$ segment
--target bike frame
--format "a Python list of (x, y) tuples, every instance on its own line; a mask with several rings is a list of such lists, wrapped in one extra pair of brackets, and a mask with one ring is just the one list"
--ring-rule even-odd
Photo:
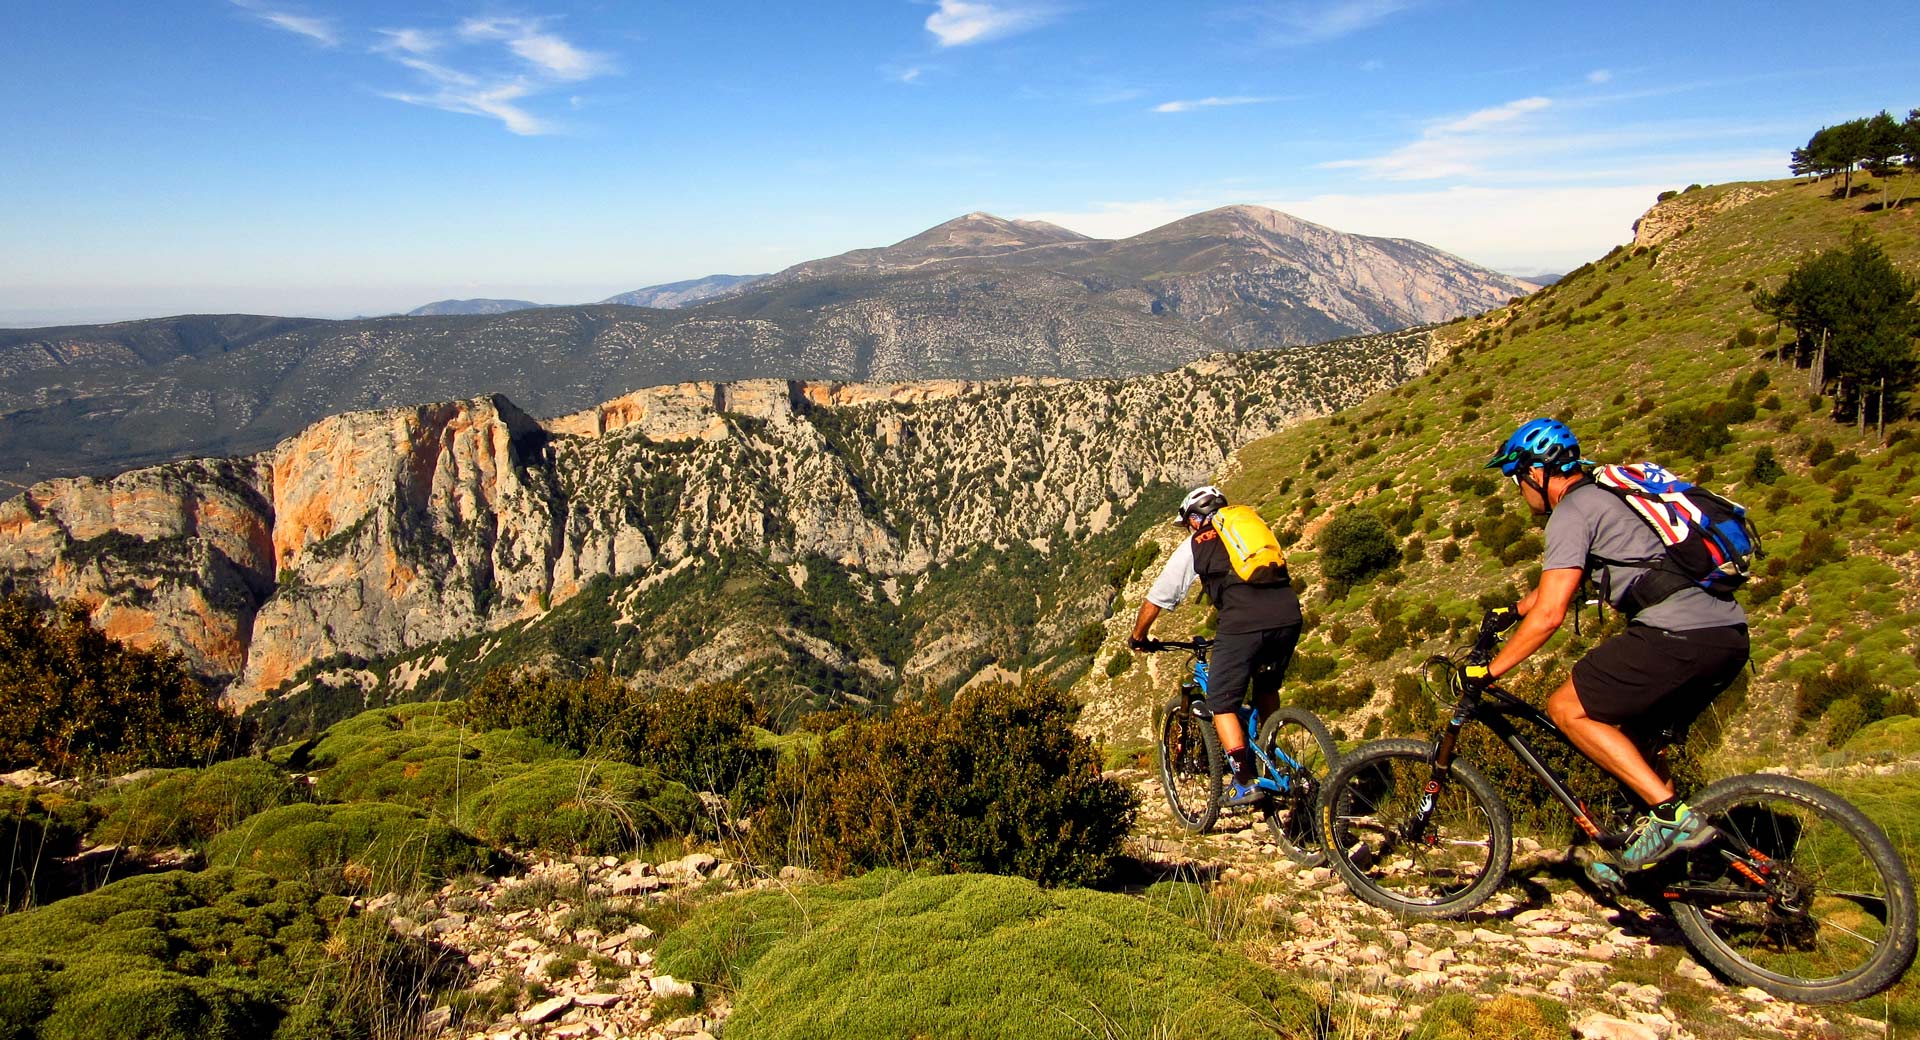
[[(1284, 771), (1259, 743), (1257, 736), (1260, 720), (1258, 708), (1249, 706), (1249, 711), (1243, 722), (1248, 738), (1248, 743), (1266, 776), (1272, 780), (1283, 793), (1292, 790), (1292, 772), (1303, 769), (1301, 764), (1283, 751), (1274, 749), (1278, 759), (1288, 767)], [(1212, 644), (1210, 640), (1197, 639), (1189, 642), (1163, 644), (1166, 648), (1187, 650), (1193, 655), (1192, 684), (1183, 684), (1183, 690), (1198, 691), (1198, 699), (1189, 692), (1188, 709), (1197, 718), (1203, 718), (1211, 725), (1211, 714), (1203, 716), (1192, 709), (1196, 699), (1203, 702), (1209, 690), (1209, 676), (1208, 659)]]
[[(1461, 732), (1476, 719), (1489, 728), (1571, 813), (1576, 826), (1599, 846), (1612, 851), (1625, 846), (1628, 835), (1602, 829), (1562, 775), (1545, 763), (1514, 720), (1530, 722), (1563, 745), (1578, 750), (1540, 709), (1496, 687), (1490, 686), (1481, 689), (1465, 688), (1433, 750), (1430, 773), (1418, 810), (1408, 826), (1405, 840), (1420, 842), (1445, 786)], [(1771, 863), (1765, 855), (1731, 834), (1723, 834), (1739, 855), (1721, 851), (1733, 869), (1757, 886), (1759, 890), (1741, 890), (1682, 882), (1663, 887), (1666, 898), (1706, 898), (1727, 901), (1762, 901), (1772, 899)], [(1507, 621), (1490, 612), (1467, 660), (1482, 665), (1490, 661)], [(1457, 667), (1451, 659), (1437, 658), (1451, 668)]]
[(1585, 804), (1570, 788), (1565, 778), (1546, 763), (1514, 720), (1528, 721), (1566, 747), (1573, 747), (1542, 710), (1493, 686), (1481, 691), (1467, 691), (1458, 702), (1446, 728), (1436, 745), (1432, 761), (1433, 771), (1417, 821), (1423, 830), (1454, 756), (1460, 734), (1469, 723), (1478, 720), (1500, 739), (1570, 813), (1579, 829), (1603, 848), (1617, 849), (1625, 845), (1626, 835), (1605, 830), (1596, 823)]

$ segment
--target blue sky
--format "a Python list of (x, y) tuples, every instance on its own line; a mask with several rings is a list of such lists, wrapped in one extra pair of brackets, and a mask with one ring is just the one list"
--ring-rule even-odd
[(230, 0), (70, 4), (0, 3), (0, 324), (44, 324), (215, 310), (339, 316), (388, 312), (447, 297), (498, 296), (564, 304), (700, 274), (767, 272), (800, 260), (897, 240), (969, 210), (1048, 219), (1090, 234), (1119, 237), (1224, 203), (1263, 203), (1341, 230), (1416, 238), (1496, 268), (1519, 273), (1566, 270), (1619, 242), (1660, 189), (1785, 174), (1785, 154), (1823, 123), (1920, 104), (1920, 9), (1890, 3), (1844, 18), (1803, 3), (1574, 5), (1385, 0), (1167, 2), (971, 0), (775, 3), (350, 3), (343, 0)]

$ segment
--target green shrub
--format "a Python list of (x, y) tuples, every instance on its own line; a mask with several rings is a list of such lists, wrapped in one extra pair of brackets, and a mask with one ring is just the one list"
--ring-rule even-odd
[(1746, 479), (1750, 483), (1771, 485), (1785, 473), (1779, 464), (1771, 447), (1763, 445), (1756, 449)]
[(1018, 879), (972, 875), (902, 879), (892, 875), (871, 875), (854, 881), (792, 892), (748, 892), (709, 904), (664, 939), (656, 955), (662, 970), (732, 995), (728, 1037), (738, 1040), (831, 1036), (848, 1040), (912, 1036), (1065, 1040), (1089, 1036), (1164, 1036), (1169, 1023), (1178, 1023), (1178, 1036), (1198, 1038), (1313, 1037), (1321, 1015), (1316, 1003), (1287, 978), (1219, 948), (1206, 933), (1174, 915), (1127, 896), (1083, 890), (1044, 890)]
[(425, 809), (496, 845), (570, 852), (612, 851), (692, 831), (698, 820), (698, 801), (685, 785), (665, 779), (660, 770), (597, 759), (581, 759), (517, 730), (466, 731), (463, 704), (410, 704), (367, 712), (331, 728), (311, 751), (312, 768), (321, 772), (317, 793), (327, 801), (394, 804)]
[(0, 597), (0, 772), (35, 766), (61, 776), (124, 772), (140, 768), (200, 765), (232, 754), (239, 738), (235, 720), (216, 706), (208, 692), (172, 652), (128, 649), (89, 624), (85, 609), (72, 605), (53, 613), (27, 597)]
[(378, 1028), (400, 1036), (418, 1028), (425, 996), (454, 982), (452, 972), (424, 944), (398, 939), (380, 919), (355, 915), (346, 900), (250, 871), (213, 869), (199, 873), (176, 872), (132, 878), (47, 907), (0, 918), (0, 1035), (55, 1040), (78, 1040), (109, 1036), (161, 1040), (346, 1040), (374, 1035)]
[(106, 815), (89, 836), (94, 842), (155, 848), (194, 847), (256, 813), (305, 799), (305, 790), (282, 770), (258, 759), (235, 759), (200, 770), (164, 771), (106, 791), (95, 799)]
[(664, 780), (659, 772), (622, 763), (590, 760), (548, 760), (497, 781), (477, 793), (462, 817), (476, 833), (494, 843), (515, 847), (597, 853), (636, 848), (650, 839), (692, 832), (701, 812), (698, 800), (683, 784)]
[(1339, 659), (1330, 655), (1319, 655), (1302, 652), (1296, 654), (1289, 665), (1286, 677), (1287, 682), (1308, 683), (1321, 681), (1331, 676), (1338, 669)]
[(330, 891), (401, 891), (487, 868), (492, 856), (473, 839), (413, 808), (383, 803), (328, 805), (297, 803), (262, 812), (217, 836), (207, 845), (207, 860), (211, 865), (246, 867), (281, 879), (302, 881)]
[(1387, 527), (1376, 515), (1365, 509), (1351, 507), (1337, 513), (1314, 537), (1323, 575), (1330, 581), (1340, 584), (1357, 583), (1399, 564), (1402, 552)]
[(1822, 525), (1808, 530), (1796, 550), (1785, 559), (1784, 568), (1789, 574), (1806, 574), (1823, 565), (1838, 562), (1847, 558), (1849, 548), (1830, 530)]
[[(1719, 405), (1701, 408), (1683, 406), (1667, 410), (1653, 421), (1651, 440), (1652, 448), (1664, 457), (1705, 458), (1731, 442), (1733, 436), (1727, 427), (1727, 418)], [(1748, 403), (1746, 418), (1751, 418), (1752, 406)]]
[(1545, 998), (1506, 994), (1487, 999), (1461, 994), (1450, 994), (1439, 998), (1423, 1010), (1409, 1040), (1566, 1040), (1570, 1035), (1567, 1005)]
[(483, 680), (468, 703), (469, 715), (479, 728), (521, 728), (539, 738), (587, 755), (607, 755), (635, 765), (658, 769), (664, 776), (694, 789), (727, 795), (743, 808), (758, 805), (771, 778), (774, 756), (762, 748), (756, 734), (767, 722), (764, 712), (744, 687), (732, 683), (638, 695), (602, 670), (574, 680), (549, 673), (525, 673), (495, 670)]
[(1838, 747), (1865, 725), (1887, 716), (1891, 692), (1877, 682), (1863, 662), (1856, 659), (1838, 663), (1823, 672), (1803, 677), (1796, 683), (1795, 704), (1798, 727), (1802, 728), (1823, 714), (1829, 717), (1829, 744)]
[(751, 851), (762, 859), (801, 864), (837, 874), (883, 866), (924, 867), (1017, 874), (1048, 884), (1085, 884), (1105, 877), (1136, 812), (1137, 798), (1127, 785), (1099, 776), (1099, 756), (1091, 743), (1071, 730), (1076, 710), (1065, 694), (1044, 681), (1029, 680), (1021, 685), (988, 684), (963, 692), (949, 709), (909, 703), (883, 719), (859, 719), (826, 737), (819, 748), (781, 764), (770, 803), (750, 831)]

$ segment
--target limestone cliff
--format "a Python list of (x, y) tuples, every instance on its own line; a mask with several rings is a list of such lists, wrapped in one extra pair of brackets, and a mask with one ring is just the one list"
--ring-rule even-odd
[[(328, 418), (254, 457), (169, 464), (110, 477), (49, 480), (0, 507), (0, 563), (14, 582), (88, 604), (99, 625), (137, 645), (174, 645), (242, 704), (278, 687), (310, 662), (342, 655), (369, 660), (486, 632), (557, 607), (599, 576), (670, 576), (687, 563), (744, 554), (780, 566), (821, 558), (882, 585), (889, 599), (913, 595), (913, 578), (982, 546), (1027, 545), (1046, 553), (1103, 531), (1151, 485), (1205, 478), (1240, 444), (1406, 379), (1426, 365), (1431, 336), (1418, 330), (1296, 350), (1210, 357), (1174, 371), (1124, 380), (1031, 379), (875, 384), (782, 381), (696, 382), (647, 389), (542, 424), (501, 396)], [(936, 656), (964, 651), (935, 626), (912, 653)], [(737, 638), (742, 661), (763, 632)]]

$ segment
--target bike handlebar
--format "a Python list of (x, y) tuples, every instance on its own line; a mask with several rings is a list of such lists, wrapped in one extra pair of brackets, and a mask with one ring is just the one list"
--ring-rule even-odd
[(1468, 655), (1468, 663), (1485, 665), (1491, 661), (1503, 635), (1519, 621), (1520, 616), (1512, 606), (1502, 606), (1488, 609), (1483, 617), (1478, 635)]
[(1143, 652), (1160, 652), (1176, 650), (1195, 652), (1209, 649), (1214, 643), (1213, 639), (1197, 638), (1190, 641), (1171, 641), (1147, 640), (1145, 646), (1138, 648)]

